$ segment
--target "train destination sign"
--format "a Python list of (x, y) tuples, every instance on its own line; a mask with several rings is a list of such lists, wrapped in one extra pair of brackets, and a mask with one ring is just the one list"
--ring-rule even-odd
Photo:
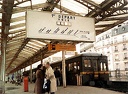
[(67, 44), (48, 44), (48, 50), (52, 50), (61, 51), (76, 51), (76, 46), (75, 45)]
[(59, 40), (63, 40), (80, 41), (84, 41), (91, 42), (95, 41), (95, 23), (93, 18), (90, 18), (77, 16), (62, 14), (57, 14), (49, 12), (30, 11), (27, 11), (26, 15), (27, 23), (26, 21), (27, 33), (27, 38), (37, 38), (44, 39)]

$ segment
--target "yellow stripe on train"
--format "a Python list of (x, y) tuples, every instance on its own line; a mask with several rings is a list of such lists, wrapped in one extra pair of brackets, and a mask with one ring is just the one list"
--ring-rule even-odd
[(105, 71), (101, 71), (99, 72), (82, 72), (80, 73), (81, 75), (86, 74), (93, 74), (94, 73), (95, 75), (100, 74), (109, 74), (109, 72), (107, 71), (103, 72)]

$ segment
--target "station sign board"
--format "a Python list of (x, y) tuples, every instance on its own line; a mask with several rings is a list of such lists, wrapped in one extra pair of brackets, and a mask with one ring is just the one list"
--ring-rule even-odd
[(75, 55), (77, 53), (74, 51), (67, 51), (66, 50), (65, 55)]
[(76, 46), (71, 44), (48, 44), (48, 50), (52, 50), (61, 51), (76, 51)]
[(95, 23), (94, 18), (84, 17), (77, 16), (64, 14), (58, 14), (49, 12), (35, 11), (27, 11), (26, 16), (26, 21), (27, 19), (26, 26), (27, 34), (27, 38), (34, 38), (55, 40), (64, 40), (79, 41), (94, 42), (95, 40)]

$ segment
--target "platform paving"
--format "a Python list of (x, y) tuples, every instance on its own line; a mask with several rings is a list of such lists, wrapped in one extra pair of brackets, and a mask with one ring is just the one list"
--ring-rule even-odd
[[(86, 86), (68, 86), (67, 88), (59, 87), (58, 88), (58, 92), (57, 90), (56, 94), (126, 94), (124, 93), (118, 92), (104, 89), (102, 88), (98, 88)], [(36, 94), (34, 93), (33, 92), (34, 88), (34, 84), (29, 84), (29, 92), (24, 92), (23, 90), (23, 86), (17, 86), (10, 84), (6, 84), (6, 94)]]

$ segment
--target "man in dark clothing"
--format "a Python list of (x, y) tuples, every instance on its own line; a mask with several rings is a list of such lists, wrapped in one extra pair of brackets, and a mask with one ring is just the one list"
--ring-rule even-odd
[(12, 74), (12, 81), (14, 81), (14, 74)]
[(59, 70), (58, 69), (57, 67), (54, 72), (57, 82), (57, 86), (60, 86), (60, 80), (61, 74)]
[(8, 83), (10, 81), (10, 77), (8, 75)]

